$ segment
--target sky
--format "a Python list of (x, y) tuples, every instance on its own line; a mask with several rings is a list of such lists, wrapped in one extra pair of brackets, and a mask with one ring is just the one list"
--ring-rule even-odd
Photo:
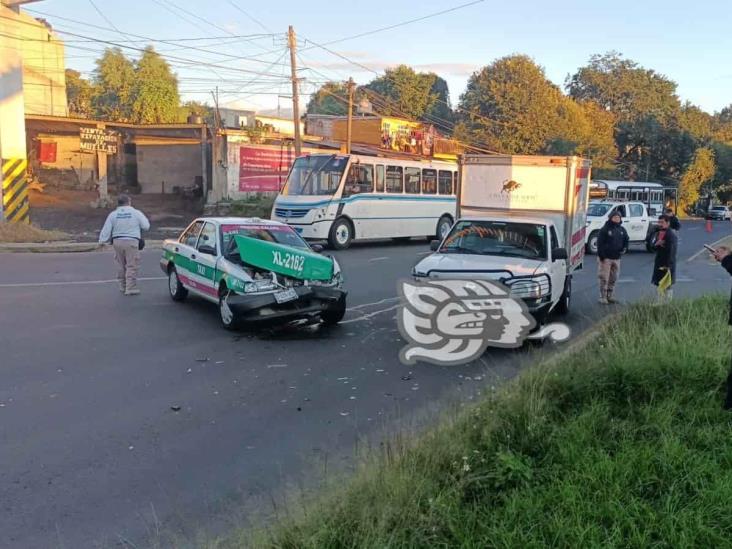
[[(212, 102), (211, 89), (219, 88), (219, 106), (266, 110), (280, 108), (283, 113), (292, 106), (286, 34), (289, 24), (297, 31), (303, 103), (323, 81), (353, 78), (358, 83), (366, 83), (387, 67), (403, 63), (423, 71), (434, 71), (448, 81), (453, 104), (458, 101), (471, 73), (497, 58), (514, 53), (527, 54), (545, 69), (547, 77), (559, 86), (594, 54), (613, 50), (676, 81), (679, 97), (713, 113), (732, 103), (732, 31), (732, 2), (721, 0), (641, 0), (586, 1), (570, 0), (536, 1), (456, 0), (388, 1), (278, 0), (273, 2), (241, 0), (45, 0), (25, 6), (30, 15), (46, 18), (66, 42), (67, 66), (88, 74), (94, 67), (94, 60), (107, 45), (90, 39), (119, 43), (132, 58), (153, 38), (157, 50), (167, 56), (179, 78), (183, 98)], [(380, 32), (373, 31), (463, 5), (454, 11)], [(324, 45), (340, 57), (315, 45)]]

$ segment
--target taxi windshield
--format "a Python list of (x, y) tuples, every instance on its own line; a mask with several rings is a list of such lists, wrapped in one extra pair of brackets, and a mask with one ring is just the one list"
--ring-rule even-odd
[(259, 225), (246, 225), (226, 224), (221, 227), (222, 233), (223, 249), (230, 253), (236, 248), (233, 236), (239, 235), (293, 247), (308, 250), (310, 249), (308, 245), (291, 227), (284, 225), (265, 224)]
[(296, 159), (289, 174), (285, 185), (282, 191), (282, 195), (295, 196), (332, 195), (337, 190), (348, 162), (348, 157), (339, 155), (308, 155)]
[(544, 225), (528, 223), (484, 221), (466, 221), (458, 222), (452, 229), (439, 249), (439, 253), (450, 253), (515, 257), (542, 260), (547, 259), (546, 229)]

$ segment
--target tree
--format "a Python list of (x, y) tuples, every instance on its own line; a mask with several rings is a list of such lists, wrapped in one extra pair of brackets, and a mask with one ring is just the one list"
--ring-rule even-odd
[(214, 126), (214, 109), (210, 105), (197, 101), (186, 101), (179, 107), (177, 121), (182, 123), (187, 122), (188, 116), (195, 115), (202, 117), (203, 121), (210, 126)]
[(433, 104), (427, 110), (422, 119), (427, 122), (432, 124), (440, 131), (445, 134), (452, 134), (455, 121), (455, 114), (450, 105), (449, 90), (447, 82), (442, 78), (433, 73), (429, 73), (434, 77), (433, 83), (429, 93), (435, 97)]
[[(434, 73), (418, 73), (406, 65), (401, 65), (393, 69), (387, 69), (384, 75), (376, 78), (363, 87), (369, 99), (376, 105), (378, 111), (385, 115), (404, 116), (408, 118), (421, 120), (433, 109), (439, 97), (439, 92), (433, 90), (437, 77)], [(369, 95), (369, 90), (376, 93)]]
[(94, 83), (96, 91), (92, 99), (94, 114), (97, 118), (119, 121), (129, 121), (131, 117), (131, 99), (133, 86), (135, 79), (135, 68), (133, 64), (122, 52), (119, 48), (107, 48), (101, 58), (96, 61), (96, 69), (94, 73)]
[(678, 123), (679, 127), (686, 131), (696, 140), (701, 143), (708, 144), (713, 137), (715, 128), (715, 120), (713, 116), (687, 101), (681, 108), (678, 119)]
[(732, 142), (732, 103), (730, 105), (724, 108), (718, 113), (714, 114), (714, 122), (715, 136), (719, 141), (726, 142)]
[(555, 131), (559, 120), (559, 107), (562, 101), (561, 91), (545, 77), (544, 71), (526, 55), (512, 55), (497, 60), (473, 74), (469, 79), (465, 93), (461, 96), (458, 111), (461, 122), (455, 133), (462, 140), (470, 143), (483, 144), (490, 149), (510, 154), (535, 154), (543, 150), (549, 141), (556, 137)]
[(348, 110), (348, 93), (346, 84), (341, 82), (327, 82), (320, 87), (316, 93), (311, 96), (306, 108), (306, 114), (346, 115)]
[(84, 118), (89, 118), (92, 114), (92, 98), (94, 91), (90, 82), (83, 78), (80, 72), (72, 69), (65, 69), (65, 78), (67, 101), (69, 115)]
[(131, 118), (133, 122), (143, 124), (175, 122), (178, 115), (180, 101), (177, 78), (172, 72), (168, 63), (154, 50), (152, 46), (147, 46), (135, 66), (134, 74), (135, 78), (130, 95), (130, 104)]
[(708, 148), (698, 148), (694, 154), (693, 159), (685, 171), (681, 179), (678, 192), (679, 204), (683, 210), (689, 212), (699, 199), (703, 186), (713, 180), (716, 170), (714, 151)]
[(563, 97), (559, 107), (558, 125), (555, 130), (556, 136), (550, 139), (542, 151), (549, 154), (566, 155), (576, 154), (591, 159), (594, 173), (607, 173), (614, 171), (614, 161), (617, 151), (613, 136), (615, 118), (613, 114), (603, 109), (593, 101), (576, 102), (568, 97)]

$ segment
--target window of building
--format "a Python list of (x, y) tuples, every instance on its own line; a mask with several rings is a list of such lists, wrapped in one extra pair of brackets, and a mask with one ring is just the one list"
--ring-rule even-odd
[(376, 168), (375, 186), (376, 192), (384, 193), (385, 171), (383, 165), (377, 165)]
[(403, 193), (403, 188), (402, 167), (398, 166), (386, 166), (386, 191), (389, 193)]
[(423, 169), (422, 172), (422, 194), (437, 194), (437, 170), (431, 169)]
[(409, 167), (405, 169), (405, 193), (414, 194), (419, 194), (420, 192), (421, 170), (418, 168), (413, 168)]
[(439, 173), (439, 194), (444, 195), (451, 195), (453, 186), (453, 172), (440, 170)]

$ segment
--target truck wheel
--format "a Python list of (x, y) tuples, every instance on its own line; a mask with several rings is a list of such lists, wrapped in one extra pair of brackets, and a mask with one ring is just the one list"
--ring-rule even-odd
[(340, 218), (334, 222), (329, 233), (328, 240), (330, 247), (336, 250), (340, 250), (348, 248), (353, 238), (353, 234), (354, 232), (353, 227), (349, 220), (344, 218)]
[(571, 295), (572, 291), (571, 286), (571, 278), (568, 278), (565, 283), (564, 290), (556, 309), (557, 314), (561, 315), (565, 315), (569, 313), (571, 304)]
[(321, 313), (321, 320), (325, 326), (338, 324), (344, 317), (346, 312), (346, 300), (344, 295), (339, 301), (336, 308)]
[(239, 319), (234, 311), (229, 306), (227, 300), (230, 293), (226, 287), (223, 287), (219, 296), (219, 307), (220, 319), (223, 327), (228, 330), (234, 331), (238, 329), (240, 324)]
[(590, 234), (586, 246), (586, 253), (596, 255), (597, 253), (598, 242), (599, 232), (595, 231)]
[(439, 220), (436, 227), (436, 239), (442, 241), (448, 233), (452, 227), (453, 221), (451, 217), (447, 215), (443, 215)]
[(168, 275), (168, 283), (169, 293), (173, 301), (179, 302), (185, 300), (188, 294), (188, 292), (179, 280), (176, 269), (173, 265), (169, 270)]

